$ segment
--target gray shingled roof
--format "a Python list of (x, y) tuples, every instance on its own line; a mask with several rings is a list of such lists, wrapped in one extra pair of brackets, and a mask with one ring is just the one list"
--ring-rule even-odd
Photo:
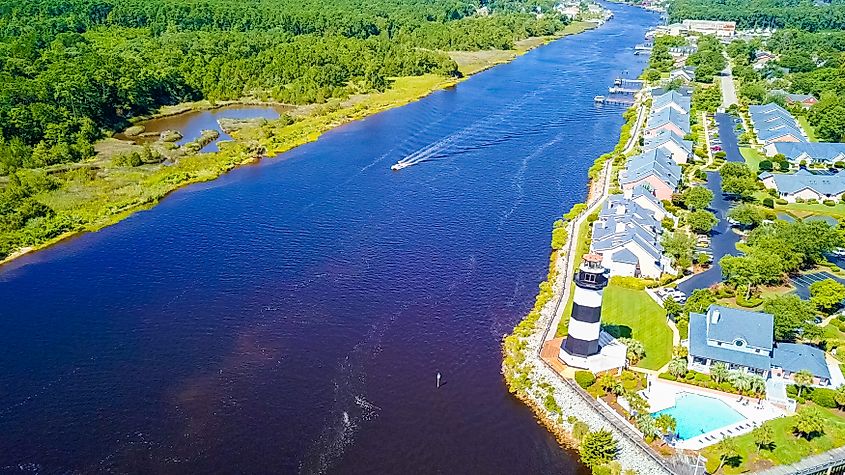
[(805, 344), (785, 343), (778, 343), (774, 350), (772, 360), (772, 365), (777, 366), (794, 373), (803, 370), (809, 370), (813, 375), (821, 378), (830, 379), (830, 372), (826, 362), (824, 352), (817, 348)]
[(645, 151), (661, 148), (665, 144), (672, 142), (677, 144), (690, 155), (693, 149), (693, 142), (690, 140), (684, 140), (684, 138), (671, 130), (663, 129), (657, 135), (645, 139), (643, 149)]
[(657, 110), (673, 103), (679, 106), (683, 110), (687, 112), (690, 110), (691, 98), (683, 95), (675, 91), (670, 91), (660, 95), (653, 97), (652, 110)]
[(776, 153), (782, 154), (790, 160), (795, 160), (803, 154), (810, 156), (812, 160), (822, 162), (833, 162), (837, 160), (841, 160), (845, 154), (845, 143), (821, 142), (780, 142), (774, 144)]
[(613, 254), (612, 259), (614, 262), (628, 264), (636, 265), (639, 261), (636, 255), (628, 249), (626, 248), (620, 251)]
[(744, 366), (768, 371), (771, 367), (771, 360), (769, 354), (765, 353), (757, 354), (734, 350), (731, 346), (726, 345), (722, 347), (707, 345), (707, 323), (708, 319), (705, 314), (695, 313), (690, 313), (689, 318), (689, 352), (692, 356), (697, 357), (708, 358), (712, 360), (736, 364)]
[(662, 181), (668, 184), (671, 188), (676, 189), (679, 183), (681, 174), (681, 167), (671, 159), (671, 155), (665, 150), (661, 149), (653, 149), (636, 156), (629, 158), (625, 168), (620, 176), (620, 183), (624, 184), (637, 181), (653, 173), (657, 175)]
[(714, 312), (718, 311), (720, 316), (717, 323), (708, 322), (707, 329), (707, 338), (719, 341), (731, 343), (738, 338), (744, 339), (749, 346), (771, 349), (773, 344), (773, 316), (767, 313), (750, 311), (715, 305), (710, 305), (707, 315), (709, 319)]
[(755, 105), (749, 106), (749, 114), (756, 134), (759, 140), (766, 142), (788, 135), (792, 135), (798, 140), (802, 142), (807, 142), (798, 126), (797, 122), (791, 114), (782, 107), (774, 103), (770, 103), (763, 105)]
[(793, 174), (782, 174), (764, 173), (760, 175), (761, 179), (772, 177), (779, 193), (794, 194), (805, 189), (810, 189), (822, 195), (836, 195), (845, 192), (845, 173), (840, 173), (828, 175), (816, 175), (807, 170), (802, 168)]
[(670, 123), (674, 124), (686, 134), (690, 132), (690, 122), (688, 114), (686, 114), (679, 112), (673, 108), (665, 108), (652, 114), (648, 117), (646, 130), (651, 130), (660, 127)]

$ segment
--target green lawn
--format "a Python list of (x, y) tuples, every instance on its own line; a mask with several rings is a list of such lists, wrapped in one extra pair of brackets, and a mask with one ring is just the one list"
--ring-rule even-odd
[(646, 350), (646, 356), (637, 366), (653, 370), (659, 369), (671, 359), (672, 353), (672, 333), (666, 322), (665, 311), (643, 290), (634, 290), (611, 284), (604, 291), (602, 310), (602, 321), (609, 333), (617, 337), (630, 337), (642, 342)]
[(756, 150), (750, 147), (740, 147), (740, 151), (745, 161), (749, 168), (753, 172), (757, 172), (759, 168), (759, 163), (767, 158), (762, 154)]
[(809, 124), (806, 116), (802, 115), (798, 115), (797, 120), (802, 128), (807, 134), (809, 140), (813, 142), (817, 141), (814, 131), (814, 127)]
[(829, 206), (819, 203), (814, 204), (802, 203), (792, 203), (785, 205), (776, 205), (776, 211), (788, 211), (795, 216), (803, 218), (812, 215), (828, 215), (837, 218), (845, 217), (845, 204), (839, 202), (833, 206)]
[[(752, 434), (748, 434), (734, 438), (741, 455), (741, 462), (738, 467), (724, 466), (719, 473), (730, 474), (736, 474), (769, 465), (782, 465), (794, 463), (806, 457), (824, 452), (833, 448), (845, 445), (845, 421), (840, 412), (819, 407), (821, 413), (824, 420), (825, 433), (808, 441), (792, 434), (792, 426), (794, 416), (775, 419), (766, 423), (773, 428), (775, 444), (773, 451), (761, 450), (758, 455)], [(713, 445), (703, 451), (703, 455), (708, 458), (708, 467), (716, 468), (719, 464)]]

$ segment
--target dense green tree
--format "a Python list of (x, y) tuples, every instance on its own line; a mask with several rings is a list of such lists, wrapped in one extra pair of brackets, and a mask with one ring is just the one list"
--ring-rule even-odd
[(713, 199), (714, 195), (708, 188), (701, 186), (691, 186), (682, 193), (681, 201), (687, 209), (694, 210), (705, 209), (709, 207)]
[(810, 300), (815, 307), (824, 313), (829, 314), (836, 310), (840, 307), (845, 296), (845, 286), (839, 282), (832, 279), (826, 279), (816, 282), (810, 285)]
[(730, 209), (727, 215), (730, 218), (747, 227), (754, 227), (760, 224), (765, 219), (765, 215), (762, 209), (758, 206), (746, 203), (742, 203)]
[(718, 220), (713, 213), (703, 209), (699, 209), (692, 212), (687, 215), (686, 220), (692, 230), (697, 233), (701, 233), (705, 234), (711, 232), (718, 222)]
[(763, 307), (764, 311), (773, 315), (774, 319), (774, 339), (777, 341), (794, 341), (797, 337), (802, 329), (806, 328), (816, 315), (816, 309), (812, 302), (804, 300), (793, 294), (786, 294), (777, 296), (766, 300)]

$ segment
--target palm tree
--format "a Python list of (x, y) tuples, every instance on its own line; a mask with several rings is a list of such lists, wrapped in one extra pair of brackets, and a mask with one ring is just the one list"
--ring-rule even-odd
[(749, 380), (751, 387), (751, 391), (759, 395), (764, 393), (766, 385), (765, 380), (761, 377), (757, 375), (749, 375)]
[(670, 374), (677, 378), (681, 377), (687, 373), (687, 359), (683, 358), (676, 357), (671, 360), (668, 366), (668, 370)]
[(727, 438), (721, 440), (714, 448), (717, 454), (719, 454), (719, 464), (717, 468), (713, 473), (718, 472), (728, 460), (739, 455), (738, 448), (733, 438)]
[(729, 381), (735, 388), (741, 392), (745, 392), (750, 390), (752, 385), (749, 375), (746, 373), (738, 371), (732, 371), (729, 375)]
[(677, 428), (677, 422), (675, 418), (668, 414), (664, 413), (658, 416), (655, 421), (658, 427), (662, 432), (667, 433), (674, 433)]
[(801, 370), (794, 374), (793, 380), (799, 389), (798, 396), (800, 398), (804, 388), (808, 387), (812, 384), (813, 380), (813, 376), (811, 372), (807, 370)]
[(808, 440), (812, 439), (813, 437), (824, 433), (823, 419), (818, 409), (808, 406), (798, 411), (793, 426), (794, 432)]
[(774, 433), (772, 428), (769, 424), (765, 424), (755, 429), (752, 433), (753, 438), (754, 437), (755, 444), (757, 447), (757, 454), (762, 448), (770, 449), (774, 443)]
[(726, 364), (722, 362), (715, 362), (710, 369), (710, 373), (712, 380), (718, 384), (728, 379), (729, 374), (728, 369)]
[(621, 383), (614, 375), (609, 373), (605, 373), (598, 378), (597, 382), (602, 390), (607, 394), (611, 394), (620, 395), (625, 390)]

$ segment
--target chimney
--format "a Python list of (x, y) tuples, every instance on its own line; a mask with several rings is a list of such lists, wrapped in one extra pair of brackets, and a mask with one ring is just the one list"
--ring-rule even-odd
[(711, 324), (717, 324), (719, 321), (720, 317), (720, 313), (718, 309), (714, 309), (711, 313)]

